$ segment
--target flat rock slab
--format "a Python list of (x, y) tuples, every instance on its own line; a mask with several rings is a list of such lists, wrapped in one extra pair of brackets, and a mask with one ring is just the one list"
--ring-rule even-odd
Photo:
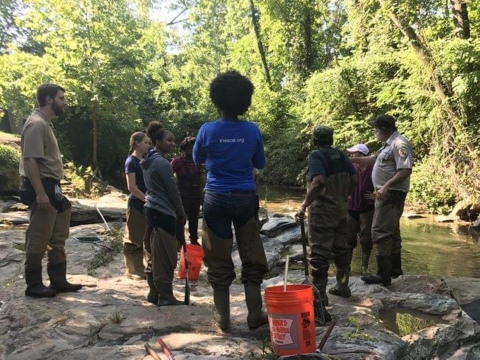
[[(68, 280), (73, 283), (82, 283), (85, 287), (77, 293), (65, 293), (49, 299), (34, 299), (24, 296), (23, 259), (24, 229), (19, 228), (0, 232), (0, 358), (6, 360), (59, 359), (150, 359), (143, 346), (147, 342), (157, 348), (156, 339), (161, 336), (177, 359), (250, 359), (275, 358), (269, 339), (269, 329), (267, 324), (252, 332), (246, 324), (247, 312), (238, 251), (233, 252), (237, 276), (230, 288), (231, 328), (227, 334), (219, 331), (215, 323), (212, 289), (207, 280), (206, 267), (202, 266), (199, 279), (191, 282), (191, 304), (158, 308), (146, 301), (147, 281), (134, 281), (126, 278), (122, 254), (116, 254), (111, 262), (97, 269), (89, 276), (88, 267), (99, 248), (95, 245), (78, 241), (73, 238), (93, 236), (105, 241), (105, 225), (98, 223), (73, 227), (66, 248), (68, 259)], [(480, 325), (474, 320), (480, 294), (480, 279), (449, 278), (406, 275), (393, 280), (391, 286), (366, 285), (356, 276), (350, 278), (351, 297), (345, 298), (329, 295), (331, 305), (328, 309), (336, 323), (321, 354), (302, 354), (295, 358), (364, 359), (411, 359), (432, 358), (432, 354), (441, 359), (453, 358), (463, 360), (480, 358)], [(288, 251), (278, 238), (262, 236), (270, 267), (280, 264)], [(305, 279), (304, 271), (291, 269), (287, 280), (289, 284), (301, 284)], [(290, 217), (276, 224), (284, 229), (272, 231), (277, 237), (296, 226)], [(185, 292), (185, 280), (175, 279), (173, 284), (175, 297), (183, 299)], [(284, 275), (264, 280), (261, 288), (284, 284)], [(325, 334), (327, 327), (316, 325), (315, 332), (317, 345)], [(411, 331), (403, 335), (392, 330), (389, 326), (390, 321), (399, 328), (411, 327)], [(301, 244), (288, 244), (291, 251), (301, 257)], [(336, 284), (335, 277), (329, 277), (328, 289)], [(45, 266), (43, 272), (44, 283), (48, 284)], [(402, 317), (404, 312), (414, 317)]]

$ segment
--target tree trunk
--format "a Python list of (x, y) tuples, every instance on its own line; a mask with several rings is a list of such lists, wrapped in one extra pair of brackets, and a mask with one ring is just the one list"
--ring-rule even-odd
[(265, 74), (266, 81), (270, 90), (272, 90), (272, 85), (268, 65), (264, 48), (263, 43), (261, 39), (260, 27), (253, 0), (250, 0), (250, 4), (251, 16), (254, 29), (258, 48), (261, 58)]
[[(418, 36), (414, 29), (401, 17), (395, 14), (388, 0), (380, 0), (381, 5), (386, 9), (388, 15), (392, 21), (400, 30), (412, 47), (416, 54), (424, 70), (431, 82), (439, 99), (441, 105), (444, 109), (448, 117), (449, 121), (445, 128), (451, 128), (451, 130), (446, 132), (445, 143), (445, 148), (449, 151), (455, 151), (454, 147), (458, 145), (455, 139), (458, 135), (459, 139), (464, 136), (465, 130), (461, 120), (451, 102), (452, 92), (448, 86), (446, 86), (442, 78), (436, 70), (435, 62), (428, 48)], [(475, 148), (469, 141), (462, 141), (475, 172), (479, 167), (478, 163), (479, 159)]]
[(97, 177), (101, 177), (99, 166), (98, 157), (98, 118), (97, 116), (98, 102), (96, 98), (92, 98), (91, 103), (92, 101), (92, 108), (91, 106), (92, 114), (92, 122), (93, 144), (93, 151), (92, 160), (93, 172)]
[(470, 26), (468, 17), (468, 13), (467, 4), (465, 0), (450, 0), (452, 8), (453, 17), (453, 21), (455, 28), (455, 35), (461, 38), (466, 39), (470, 38)]

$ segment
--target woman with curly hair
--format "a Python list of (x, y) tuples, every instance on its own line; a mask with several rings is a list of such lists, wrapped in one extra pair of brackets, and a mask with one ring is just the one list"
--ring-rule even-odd
[(244, 286), (248, 311), (247, 324), (250, 329), (254, 329), (268, 322), (266, 313), (262, 311), (261, 283), (264, 275), (268, 270), (266, 258), (255, 215), (256, 200), (253, 168), (262, 169), (265, 165), (265, 157), (262, 136), (256, 124), (238, 118), (250, 107), (254, 87), (250, 80), (236, 71), (228, 71), (217, 76), (210, 84), (210, 98), (218, 110), (220, 119), (203, 124), (198, 133), (193, 152), (194, 161), (198, 164), (204, 165), (208, 171), (203, 206), (203, 224), (202, 245), (204, 249), (208, 279), (214, 290), (214, 301), (217, 313), (217, 321), (221, 330), (227, 330), (230, 326), (229, 287), (236, 276), (231, 255), (233, 244), (232, 222), (234, 227), (236, 242), (242, 263), (241, 279)]
[(169, 161), (164, 156), (175, 151), (175, 138), (172, 132), (168, 130), (158, 121), (153, 121), (148, 124), (147, 133), (154, 147), (146, 156), (141, 163), (147, 188), (146, 202), (144, 208), (145, 217), (148, 225), (153, 231), (151, 238), (151, 267), (148, 263), (146, 271), (147, 279), (150, 290), (147, 296), (148, 302), (155, 302), (159, 306), (177, 305), (184, 304), (174, 297), (172, 283), (177, 261), (177, 242), (175, 238), (176, 221), (184, 223), (185, 215), (180, 196)]

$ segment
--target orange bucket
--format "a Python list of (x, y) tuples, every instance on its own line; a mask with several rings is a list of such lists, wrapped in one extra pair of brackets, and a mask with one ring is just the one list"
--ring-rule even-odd
[[(198, 245), (186, 244), (187, 252), (188, 263), (189, 273), (189, 280), (196, 280), (198, 279), (204, 255), (203, 247)], [(185, 259), (184, 254), (184, 250), (183, 245), (181, 249), (179, 268), (178, 269), (177, 276), (182, 279), (186, 279)]]
[(283, 291), (283, 286), (274, 286), (265, 288), (265, 301), (267, 309), (272, 346), (275, 353), (280, 356), (310, 353), (314, 353), (316, 349), (316, 340), (314, 312), (314, 297), (312, 285), (287, 285), (286, 291)]

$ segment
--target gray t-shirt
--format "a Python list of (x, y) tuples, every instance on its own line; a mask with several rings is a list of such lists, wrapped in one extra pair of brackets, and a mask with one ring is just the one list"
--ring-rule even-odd
[[(372, 181), (375, 189), (379, 189), (401, 169), (411, 169), (413, 165), (412, 152), (412, 147), (408, 140), (397, 132), (394, 132), (386, 142), (382, 148), (378, 151), (372, 173)], [(410, 175), (404, 181), (391, 187), (392, 190), (398, 190), (407, 193), (410, 187)]]

